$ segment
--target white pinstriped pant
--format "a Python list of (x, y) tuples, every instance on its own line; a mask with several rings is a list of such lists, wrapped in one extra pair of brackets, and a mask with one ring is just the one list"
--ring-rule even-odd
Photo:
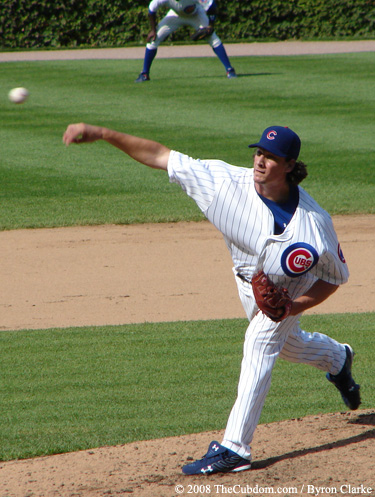
[(292, 316), (279, 323), (275, 323), (262, 313), (258, 312), (250, 293), (249, 288), (244, 291), (243, 282), (237, 281), (241, 300), (250, 322), (245, 337), (237, 398), (230, 414), (222, 444), (245, 458), (251, 459), (251, 451), (250, 446), (271, 382), (272, 371), (277, 357), (293, 362), (307, 364), (332, 374), (337, 374), (342, 368), (346, 358), (345, 346), (321, 333), (308, 333), (302, 330), (299, 325), (299, 316)]
[[(157, 36), (155, 40), (147, 44), (146, 47), (150, 50), (155, 50), (167, 37), (178, 29), (183, 26), (190, 26), (195, 29), (209, 25), (209, 21), (208, 17), (204, 11), (200, 10), (194, 15), (186, 17), (177, 15), (173, 10), (169, 10), (164, 18), (157, 24)], [(222, 43), (220, 39), (214, 31), (211, 36), (206, 39), (212, 48), (215, 48)]]

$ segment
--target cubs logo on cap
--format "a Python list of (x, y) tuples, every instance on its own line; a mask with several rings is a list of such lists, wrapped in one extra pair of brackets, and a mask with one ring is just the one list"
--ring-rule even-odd
[(268, 132), (266, 136), (268, 140), (274, 140), (277, 135), (277, 131), (273, 130), (272, 130)]
[(251, 148), (257, 147), (263, 149), (277, 156), (297, 160), (301, 146), (301, 142), (298, 135), (288, 127), (276, 126), (272, 126), (265, 129), (259, 142), (248, 146)]
[(308, 244), (304, 243), (295, 243), (286, 249), (281, 256), (281, 264), (282, 268), (287, 275), (291, 277), (297, 277), (308, 272), (310, 270), (317, 264), (319, 257), (315, 248)]

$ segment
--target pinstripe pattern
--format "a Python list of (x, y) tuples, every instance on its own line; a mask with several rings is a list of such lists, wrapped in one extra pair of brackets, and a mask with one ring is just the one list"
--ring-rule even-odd
[[(347, 266), (339, 257), (337, 237), (330, 216), (299, 186), (299, 204), (289, 224), (281, 235), (273, 235), (274, 221), (272, 213), (256, 193), (252, 169), (233, 166), (218, 160), (196, 160), (172, 150), (170, 155), (168, 170), (170, 181), (180, 184), (184, 191), (194, 200), (210, 222), (221, 232), (232, 257), (234, 274), (239, 273), (249, 280), (256, 270), (263, 269), (275, 283), (287, 288), (292, 299), (304, 295), (318, 279), (337, 285), (345, 283), (349, 275)], [(245, 339), (237, 399), (229, 417), (222, 445), (236, 452), (242, 457), (251, 459), (250, 445), (271, 383), (272, 370), (278, 357), (293, 362), (304, 363), (335, 375), (341, 370), (346, 358), (345, 347), (322, 333), (310, 334), (300, 329), (298, 316), (291, 316), (280, 323), (275, 323), (257, 311), (250, 284), (236, 276), (239, 295), (249, 321)], [(309, 250), (311, 261), (307, 258), (309, 266), (298, 266), (302, 258), (299, 251), (305, 247)], [(296, 246), (297, 256), (293, 251)]]

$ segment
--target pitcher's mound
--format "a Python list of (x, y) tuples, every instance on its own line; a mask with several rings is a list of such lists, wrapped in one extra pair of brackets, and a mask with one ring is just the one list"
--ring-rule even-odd
[(9, 497), (42, 496), (84, 497), (123, 496), (130, 495), (136, 497), (171, 497), (179, 495), (205, 496), (240, 495), (249, 497), (272, 494), (288, 496), (334, 495), (375, 495), (374, 467), (371, 459), (375, 446), (375, 410), (367, 411), (362, 411), (317, 415), (258, 426), (253, 444), (253, 464), (251, 470), (235, 474), (222, 474), (189, 477), (181, 474), (181, 466), (204, 455), (211, 440), (221, 441), (222, 431), (132, 443), (121, 446), (102, 448), (29, 460), (7, 462), (0, 465), (0, 495)]

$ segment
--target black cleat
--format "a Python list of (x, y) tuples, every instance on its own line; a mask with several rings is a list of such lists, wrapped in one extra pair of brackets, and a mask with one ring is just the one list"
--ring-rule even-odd
[(150, 81), (150, 79), (149, 74), (145, 73), (142, 72), (135, 81), (137, 83), (143, 82)]
[(238, 472), (250, 469), (251, 467), (251, 461), (243, 458), (231, 450), (224, 447), (217, 442), (211, 442), (207, 453), (203, 458), (185, 466), (181, 469), (183, 473), (189, 475), (208, 474), (212, 474), (221, 472), (225, 473), (232, 472)]
[(329, 373), (326, 374), (326, 378), (340, 391), (342, 398), (345, 404), (349, 409), (354, 410), (358, 409), (359, 405), (361, 404), (360, 391), (360, 386), (356, 384), (352, 376), (351, 371), (354, 354), (354, 352), (349, 345), (345, 344), (346, 352), (346, 360), (342, 369), (338, 375), (332, 375)]
[(238, 78), (237, 77), (237, 75), (234, 69), (235, 68), (230, 68), (227, 72), (226, 74), (228, 79)]

